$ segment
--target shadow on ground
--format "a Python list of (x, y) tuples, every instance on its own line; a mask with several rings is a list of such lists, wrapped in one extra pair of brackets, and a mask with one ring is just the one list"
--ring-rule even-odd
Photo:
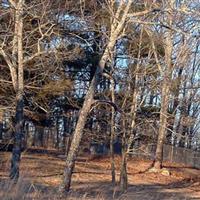
[[(95, 182), (91, 184), (91, 182), (84, 182), (73, 183), (72, 187), (73, 189), (69, 192), (67, 197), (62, 199), (69, 199), (73, 200), (80, 199), (94, 199), (109, 200), (113, 199), (120, 200), (178, 200), (194, 200), (200, 199), (200, 197), (195, 197), (188, 188), (191, 184), (188, 179), (182, 181), (167, 185), (155, 184), (149, 184), (129, 185), (128, 189), (125, 193), (121, 193), (118, 186), (114, 187), (108, 182)], [(8, 177), (0, 177), (0, 200), (29, 200), (33, 199), (42, 200), (50, 200), (61, 199), (58, 192), (58, 188), (46, 185), (35, 183), (30, 183), (30, 181), (22, 178), (19, 181), (16, 185), (9, 181)]]
[[(80, 197), (86, 197), (89, 199), (96, 199), (97, 197), (100, 199), (108, 200), (112, 199), (125, 200), (191, 200), (200, 199), (200, 196), (194, 197), (196, 196), (191, 193), (194, 192), (187, 189), (192, 183), (188, 180), (184, 180), (182, 181), (176, 182), (172, 184), (165, 185), (159, 184), (149, 184), (129, 185), (129, 186), (127, 191), (123, 193), (119, 190), (118, 186), (114, 187), (109, 183), (107, 182), (103, 182), (93, 183), (91, 187), (91, 183), (83, 183), (85, 187), (81, 187), (70, 192), (69, 196), (74, 198), (77, 199)], [(196, 192), (200, 192), (200, 190)]]

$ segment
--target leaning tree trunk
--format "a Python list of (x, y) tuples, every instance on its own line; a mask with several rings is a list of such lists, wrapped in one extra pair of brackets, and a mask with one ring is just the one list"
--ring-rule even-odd
[(18, 63), (17, 68), (18, 66), (17, 75), (17, 86), (13, 86), (16, 88), (16, 106), (15, 125), (14, 143), (13, 147), (11, 163), (10, 178), (15, 180), (13, 181), (17, 181), (19, 177), (19, 166), (22, 148), (23, 130), (24, 119), (23, 114), (23, 110), (24, 106), (23, 102), (24, 84), (23, 63), (23, 6), (24, 0), (19, 0), (17, 6), (15, 13), (16, 11), (16, 17), (15, 15), (16, 21), (15, 20), (16, 26), (15, 34), (17, 35), (17, 45), (16, 43), (17, 49), (17, 59)]
[[(105, 65), (107, 61), (110, 56), (110, 54), (114, 47), (116, 42), (120, 35), (126, 21), (127, 15), (132, 2), (133, 1), (129, 0), (126, 5), (124, 10), (123, 11), (122, 15), (116, 14), (118, 15), (114, 17), (114, 20), (111, 26), (111, 31), (109, 41), (107, 46), (99, 62), (99, 64), (92, 80), (88, 91), (85, 97), (85, 99), (81, 110), (80, 111), (79, 116), (76, 127), (73, 137), (68, 155), (67, 154), (66, 165), (64, 171), (63, 180), (59, 188), (60, 192), (68, 192), (70, 188), (71, 183), (71, 179), (76, 157), (77, 157), (78, 151), (83, 134), (83, 130), (93, 101), (95, 90), (97, 86), (99, 77), (103, 71), (105, 67)], [(120, 8), (120, 14), (121, 12), (122, 5)]]
[(82, 138), (83, 132), (84, 127), (87, 119), (87, 117), (90, 111), (91, 106), (93, 102), (94, 93), (97, 85), (99, 75), (103, 70), (108, 57), (108, 50), (107, 50), (102, 58), (100, 63), (101, 65), (97, 70), (93, 78), (88, 91), (85, 97), (85, 99), (81, 110), (80, 111), (79, 116), (76, 127), (73, 137), (70, 147), (67, 157), (66, 161), (66, 165), (64, 171), (63, 180), (61, 185), (60, 186), (60, 191), (62, 192), (69, 191), (71, 183), (71, 178), (73, 169), (75, 164), (75, 160), (77, 156), (79, 146)]
[(62, 192), (69, 191), (71, 183), (71, 178), (73, 169), (75, 164), (75, 160), (77, 156), (79, 146), (82, 138), (83, 132), (84, 127), (93, 101), (94, 93), (96, 87), (98, 74), (97, 71), (92, 81), (89, 89), (86, 95), (84, 103), (82, 108), (80, 111), (79, 117), (74, 134), (71, 144), (70, 149), (67, 156), (65, 169), (64, 170), (63, 181), (61, 185), (60, 186), (60, 191)]

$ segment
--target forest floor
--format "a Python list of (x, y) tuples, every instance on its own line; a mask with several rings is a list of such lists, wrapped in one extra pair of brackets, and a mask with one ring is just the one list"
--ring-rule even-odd
[[(189, 199), (194, 200), (200, 199), (200, 170), (194, 169), (178, 164), (168, 163), (164, 163), (165, 167), (170, 171), (170, 175), (166, 176), (159, 173), (148, 172), (148, 170), (151, 166), (152, 162), (147, 160), (129, 159), (128, 164), (128, 173), (129, 185), (128, 189), (124, 194), (120, 193), (118, 186), (113, 187), (110, 182), (111, 179), (109, 158), (103, 158), (89, 159), (86, 157), (79, 157), (77, 161), (73, 176), (72, 188), (67, 198), (72, 200), (79, 199), (89, 200), (93, 199), (106, 200), (116, 199), (125, 200), (185, 200)], [(24, 199), (47, 200), (53, 200), (60, 199), (58, 192), (58, 187), (61, 180), (65, 162), (64, 161), (64, 157), (59, 155), (57, 152), (52, 151), (50, 152), (24, 152), (22, 156), (21, 169), (21, 174), (18, 182), (15, 186), (10, 182), (8, 177), (11, 153), (7, 152), (0, 152), (0, 200), (20, 200)], [(117, 174), (117, 181), (119, 178), (120, 156), (116, 156)]]

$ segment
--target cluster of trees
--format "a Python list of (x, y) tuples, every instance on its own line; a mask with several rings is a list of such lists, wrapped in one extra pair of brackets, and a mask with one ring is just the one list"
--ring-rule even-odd
[[(12, 154), (10, 177), (17, 180), (19, 176), (19, 166), (22, 146), (26, 130), (38, 126), (45, 127), (46, 132), (56, 126), (53, 136), (55, 143), (55, 147), (59, 148), (61, 144), (68, 152), (60, 191), (64, 192), (70, 189), (72, 173), (82, 140), (110, 143), (109, 151), (111, 159), (112, 183), (116, 183), (114, 156), (114, 142), (119, 141), (122, 147), (122, 155), (120, 181), (120, 185), (123, 191), (127, 188), (127, 155), (133, 153), (135, 148), (142, 143), (149, 144), (157, 143), (155, 157), (154, 168), (160, 169), (162, 165), (163, 144), (167, 142), (173, 145), (199, 149), (199, 121), (200, 117), (199, 94), (199, 5), (197, 0), (184, 1), (178, 0), (161, 1), (157, 0), (96, 0), (65, 1), (59, 0), (52, 1), (48, 0), (0, 0), (0, 111), (1, 115), (0, 138), (4, 137), (10, 128), (14, 138)], [(71, 136), (70, 148), (66, 148), (66, 136)], [(46, 137), (42, 132), (40, 139)], [(8, 126), (6, 121), (13, 122)], [(29, 142), (31, 146), (35, 142)]]

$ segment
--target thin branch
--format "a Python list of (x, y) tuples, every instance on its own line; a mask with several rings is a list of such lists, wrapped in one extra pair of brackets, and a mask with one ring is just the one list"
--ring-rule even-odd
[(30, 57), (26, 58), (27, 59), (24, 59), (23, 63), (26, 64), (34, 59), (39, 56), (41, 56), (47, 54), (55, 53), (55, 51), (53, 50), (51, 51), (41, 51), (36, 53)]
[(134, 17), (142, 16), (150, 13), (156, 12), (160, 12), (162, 10), (158, 9), (148, 9), (143, 11), (132, 13), (127, 15), (129, 18)]
[(15, 8), (16, 8), (16, 4), (13, 0), (9, 0), (10, 4)]

